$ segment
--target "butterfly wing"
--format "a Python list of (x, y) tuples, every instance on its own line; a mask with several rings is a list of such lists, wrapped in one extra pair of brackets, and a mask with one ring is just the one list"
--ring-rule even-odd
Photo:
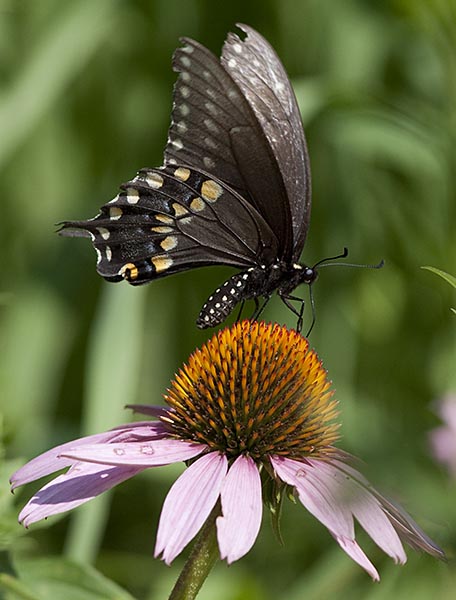
[(272, 149), (285, 186), (292, 220), (293, 238), (293, 260), (298, 260), (305, 242), (310, 220), (311, 202), (311, 183), (310, 162), (297, 101), (284, 67), (271, 45), (256, 31), (245, 25), (237, 26), (247, 34), (243, 41), (234, 33), (229, 33), (223, 48), (221, 62), (237, 84), (251, 107)]
[(160, 169), (144, 169), (132, 180), (121, 186), (121, 191), (116, 198), (101, 208), (100, 214), (91, 220), (63, 222), (61, 233), (67, 236), (91, 237), (98, 256), (97, 271), (110, 282), (125, 279), (133, 285), (143, 284), (160, 277), (199, 266), (222, 264), (242, 268), (259, 265), (259, 257), (277, 253), (277, 239), (265, 221), (247, 201), (225, 184), (204, 172), (186, 167), (170, 166)]
[(254, 109), (245, 97), (245, 92), (221, 63), (219, 59), (206, 48), (191, 39), (183, 39), (183, 46), (177, 49), (173, 57), (173, 68), (179, 75), (174, 89), (172, 119), (165, 154), (165, 164), (184, 164), (207, 171), (237, 191), (253, 205), (274, 232), (278, 241), (278, 252), (276, 257), (289, 261), (293, 251), (293, 239), (292, 220), (285, 184), (273, 148)]

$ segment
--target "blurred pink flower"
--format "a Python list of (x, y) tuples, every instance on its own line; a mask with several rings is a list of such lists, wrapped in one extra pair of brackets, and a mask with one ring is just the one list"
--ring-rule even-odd
[(74, 508), (147, 468), (190, 460), (189, 466), (172, 486), (164, 502), (158, 529), (155, 554), (169, 564), (196, 535), (219, 502), (220, 510), (216, 522), (218, 543), (221, 557), (231, 563), (245, 555), (252, 548), (260, 529), (266, 481), (273, 482), (275, 498), (292, 490), (306, 509), (326, 527), (343, 550), (375, 579), (379, 580), (378, 572), (355, 540), (355, 518), (381, 549), (397, 563), (406, 563), (406, 556), (399, 536), (415, 549), (420, 549), (442, 559), (443, 553), (405, 512), (380, 495), (348, 462), (348, 456), (332, 445), (337, 439), (337, 408), (326, 373), (314, 351), (310, 350), (307, 341), (295, 332), (281, 327), (246, 321), (220, 332), (192, 356), (176, 376), (166, 396), (168, 408), (134, 406), (137, 411), (159, 419), (155, 422), (144, 421), (118, 427), (108, 432), (83, 438), (55, 448), (32, 460), (13, 475), (10, 482), (14, 488), (63, 468), (70, 468), (39, 490), (20, 513), (19, 520), (26, 526), (43, 518)]
[(440, 400), (437, 405), (437, 413), (441, 418), (444, 424), (432, 430), (429, 435), (429, 439), (432, 453), (437, 461), (443, 464), (448, 470), (451, 476), (456, 478), (456, 394), (450, 393)]

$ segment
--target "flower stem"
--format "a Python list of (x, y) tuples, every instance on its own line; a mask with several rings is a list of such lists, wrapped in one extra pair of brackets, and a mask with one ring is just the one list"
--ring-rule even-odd
[(169, 597), (169, 600), (193, 600), (197, 595), (212, 568), (219, 557), (216, 530), (216, 519), (221, 513), (219, 501), (212, 511), (202, 528), (195, 542), (190, 555), (186, 562), (182, 571)]

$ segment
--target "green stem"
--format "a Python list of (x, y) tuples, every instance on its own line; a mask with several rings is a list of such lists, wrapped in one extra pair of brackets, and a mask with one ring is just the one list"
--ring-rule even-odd
[(220, 503), (218, 502), (200, 531), (190, 555), (186, 562), (182, 571), (169, 597), (169, 600), (193, 600), (197, 595), (212, 568), (219, 557), (216, 530), (216, 518), (221, 514), (220, 507)]

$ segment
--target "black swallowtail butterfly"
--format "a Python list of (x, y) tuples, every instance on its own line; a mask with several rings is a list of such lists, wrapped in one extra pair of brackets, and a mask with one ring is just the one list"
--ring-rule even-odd
[[(297, 101), (283, 66), (270, 44), (256, 31), (245, 25), (238, 25), (246, 34), (245, 40), (229, 32), (220, 60), (206, 48), (195, 41), (185, 38), (173, 57), (173, 69), (180, 74), (174, 87), (172, 119), (162, 168), (140, 170), (135, 178), (121, 186), (121, 192), (92, 220), (63, 222), (61, 231), (64, 235), (91, 237), (98, 256), (97, 272), (109, 281), (125, 280), (134, 285), (143, 284), (160, 277), (201, 266), (221, 264), (244, 269), (231, 277), (211, 295), (201, 310), (196, 324), (201, 328), (218, 325), (230, 314), (238, 303), (250, 299), (255, 299), (258, 315), (275, 290), (298, 318), (298, 329), (301, 330), (303, 301), (290, 295), (300, 283), (312, 284), (316, 277), (316, 269), (298, 263), (309, 226), (311, 203), (311, 180), (309, 159)], [(300, 312), (289, 301), (298, 300), (302, 303)], [(264, 306), (259, 309), (258, 297), (264, 297)]]

